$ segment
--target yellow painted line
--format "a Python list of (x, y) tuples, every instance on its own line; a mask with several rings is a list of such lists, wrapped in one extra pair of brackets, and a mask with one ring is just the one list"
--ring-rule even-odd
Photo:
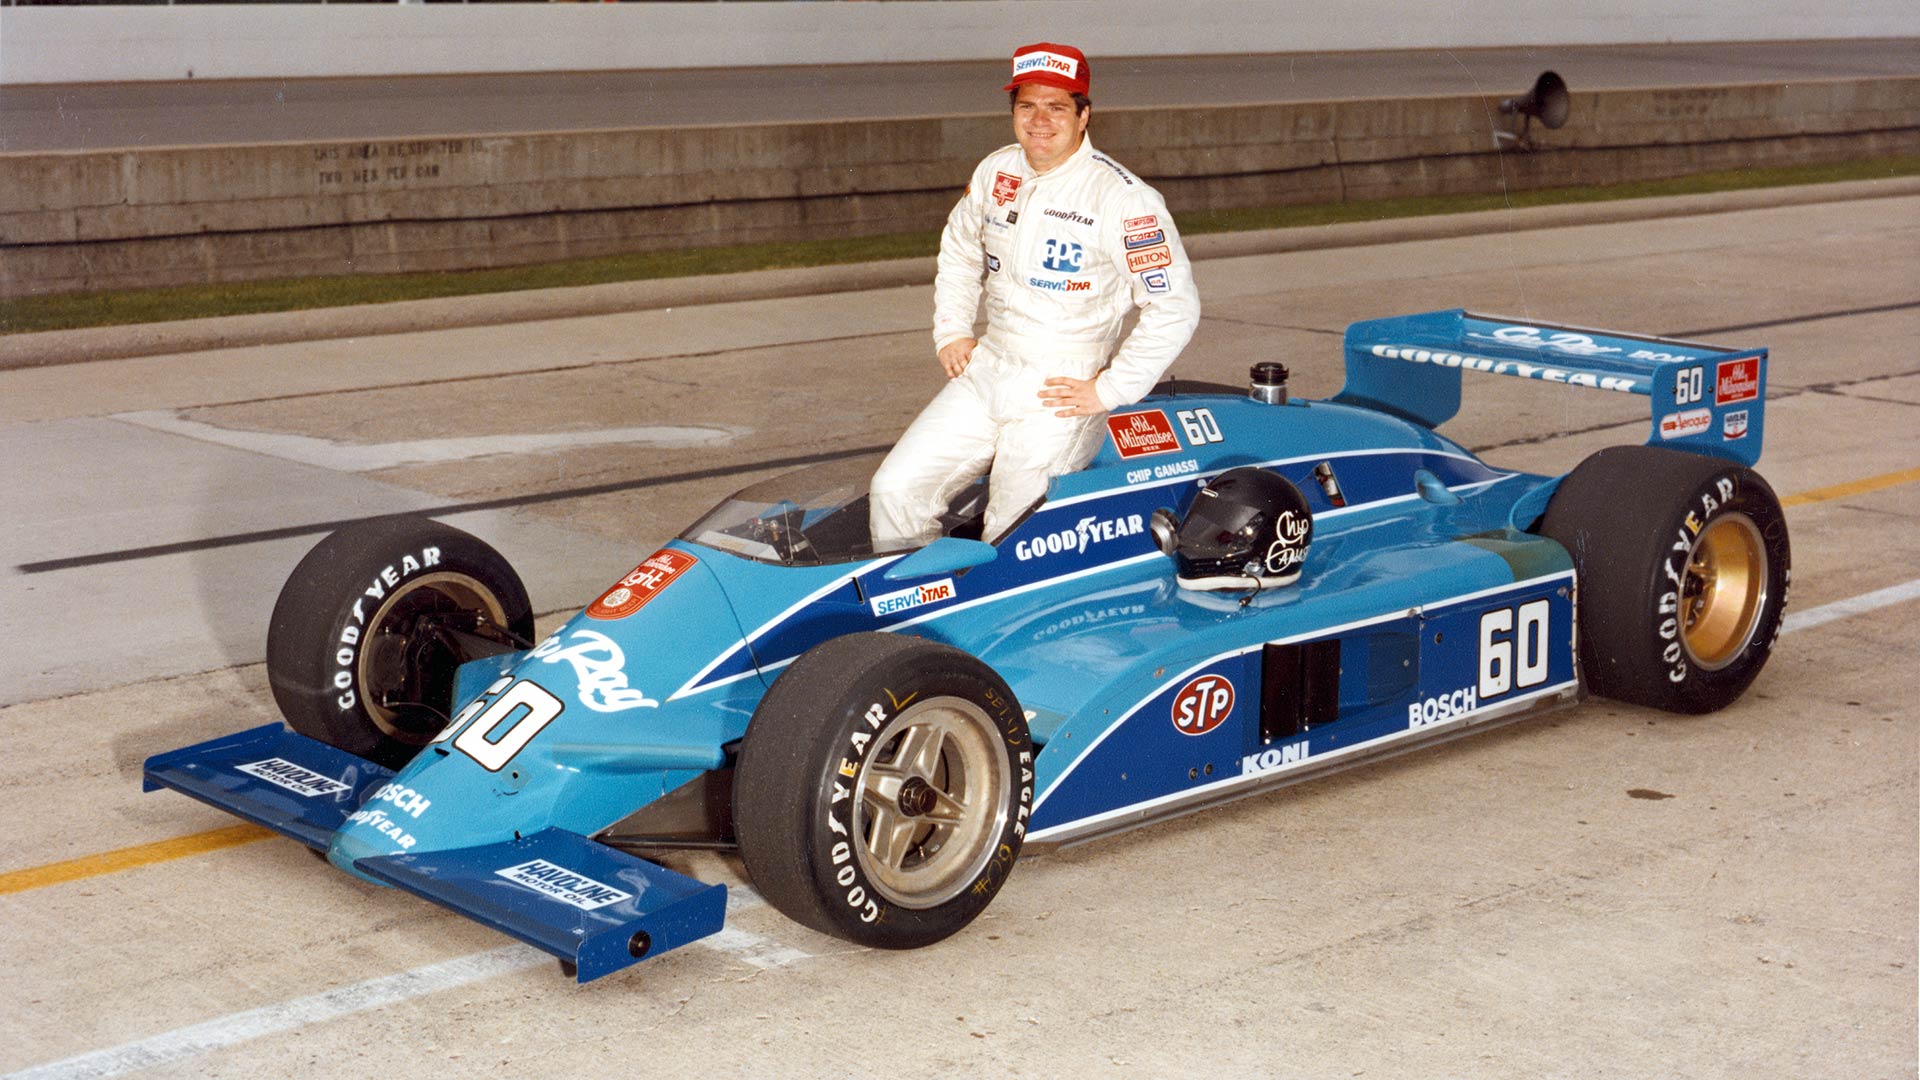
[[(13, 872), (0, 873), (0, 895), (26, 891), (183, 858), (270, 838), (275, 834), (263, 827), (247, 824), (223, 828)], [(1920, 481), (1920, 468), (1913, 468), (1807, 491), (1782, 499), (1782, 506), (1796, 506), (1836, 499)]]
[(1920, 468), (1914, 468), (1815, 489), (1784, 498), (1781, 502), (1783, 507), (1788, 507), (1832, 500), (1914, 482), (1920, 479)]
[(242, 824), (69, 860), (0, 874), (0, 895), (26, 891), (188, 857), (270, 838), (274, 833), (258, 825)]

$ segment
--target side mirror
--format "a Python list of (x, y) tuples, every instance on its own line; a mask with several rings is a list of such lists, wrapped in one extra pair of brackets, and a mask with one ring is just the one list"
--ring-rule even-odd
[(882, 575), (885, 580), (897, 581), (959, 571), (994, 561), (998, 555), (997, 549), (984, 542), (953, 537), (942, 537), (889, 566)]

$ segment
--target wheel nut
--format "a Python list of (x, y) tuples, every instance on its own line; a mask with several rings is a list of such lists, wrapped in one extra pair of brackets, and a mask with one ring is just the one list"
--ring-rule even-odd
[(923, 779), (918, 777), (909, 778), (902, 786), (897, 800), (901, 811), (909, 816), (917, 817), (929, 813), (934, 807), (936, 800), (934, 789)]

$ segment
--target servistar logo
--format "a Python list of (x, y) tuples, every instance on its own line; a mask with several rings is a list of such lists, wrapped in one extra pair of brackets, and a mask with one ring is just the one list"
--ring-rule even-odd
[(885, 616), (941, 601), (953, 599), (957, 594), (954, 582), (949, 578), (903, 590), (870, 598), (870, 606), (875, 616)]
[(1078, 66), (1076, 61), (1071, 57), (1045, 51), (1039, 51), (1022, 55), (1013, 61), (1013, 73), (1016, 77), (1026, 73), (1038, 71), (1050, 71), (1071, 79), (1076, 77)]
[(1060, 280), (1029, 277), (1029, 285), (1037, 289), (1054, 292), (1090, 292), (1092, 286), (1091, 281), (1083, 279), (1068, 279)]

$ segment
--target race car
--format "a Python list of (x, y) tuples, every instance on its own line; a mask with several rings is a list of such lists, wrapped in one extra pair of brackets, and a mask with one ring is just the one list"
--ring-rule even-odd
[[(371, 519), (328, 536), (294, 570), (276, 604), (266, 646), (270, 684), (285, 721), (149, 758), (144, 777), (310, 844), (344, 872), (411, 891), (553, 953), (582, 982), (720, 930), (726, 894), (647, 858), (678, 847), (736, 851), (753, 886), (777, 909), (808, 926), (870, 947), (920, 947), (962, 930), (1001, 890), (1023, 849), (1078, 842), (1597, 694), (1656, 709), (1704, 713), (1730, 704), (1769, 658), (1788, 597), (1790, 550), (1781, 504), (1759, 474), (1767, 352), (1508, 320), (1457, 310), (1355, 323), (1345, 334), (1346, 385), (1329, 401), (1289, 398), (1282, 364), (1256, 364), (1249, 387), (1174, 386), (1107, 417), (1108, 440), (1087, 468), (1065, 475), (1003, 537), (980, 538), (985, 482), (964, 490), (941, 519), (943, 536), (914, 551), (872, 551), (865, 488), (877, 459), (844, 459), (756, 484), (729, 497), (539, 642), (527, 594), (505, 558), (471, 535), (418, 516)], [(1558, 477), (1496, 469), (1433, 430), (1455, 414), (1467, 371), (1650, 399), (1648, 443), (1605, 449)]]

